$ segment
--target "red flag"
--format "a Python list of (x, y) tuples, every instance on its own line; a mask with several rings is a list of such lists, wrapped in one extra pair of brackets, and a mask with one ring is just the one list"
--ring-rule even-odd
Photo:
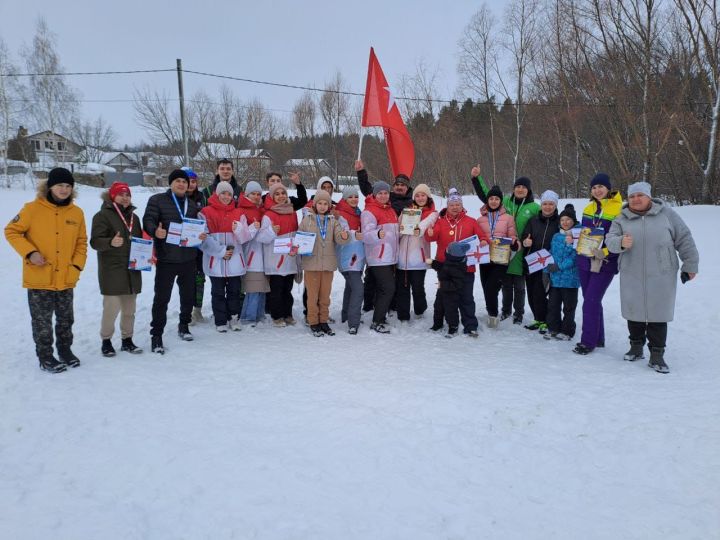
[(374, 52), (372, 47), (370, 53), (365, 99), (361, 125), (364, 127), (375, 126), (383, 127), (388, 154), (394, 176), (401, 174), (411, 177), (413, 172), (415, 157), (414, 146), (401, 116), (390, 87)]

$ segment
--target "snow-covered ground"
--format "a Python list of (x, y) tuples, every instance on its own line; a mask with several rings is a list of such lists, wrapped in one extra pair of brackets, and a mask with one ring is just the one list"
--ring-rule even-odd
[[(193, 327), (196, 341), (183, 344), (174, 335), (178, 304), (174, 297), (165, 338), (168, 354), (102, 358), (98, 333), (101, 305), (96, 278), (96, 257), (92, 249), (75, 295), (75, 350), (84, 365), (58, 376), (39, 371), (35, 358), (19, 258), (4, 240), (0, 245), (5, 270), (0, 289), (3, 304), (0, 321), (0, 538), (5, 539), (469, 539), (710, 539), (720, 535), (720, 381), (716, 337), (720, 322), (720, 262), (715, 243), (720, 207), (683, 207), (678, 210), (691, 228), (702, 254), (698, 279), (679, 287), (675, 322), (670, 325), (667, 359), (672, 373), (660, 376), (641, 363), (622, 362), (628, 334), (620, 315), (617, 279), (605, 300), (607, 347), (583, 358), (571, 353), (572, 343), (551, 342), (507, 322), (497, 330), (481, 329), (480, 337), (449, 340), (428, 332), (429, 317), (401, 326), (395, 320), (389, 337), (370, 333), (365, 327), (353, 337), (338, 323), (336, 337), (313, 338), (304, 326), (276, 330), (267, 325), (219, 336), (209, 324)], [(147, 348), (153, 275), (146, 275), (136, 320), (137, 343)], [(34, 192), (2, 189), (0, 221), (6, 224)], [(100, 205), (97, 189), (80, 186), (80, 200), (88, 222)], [(336, 275), (331, 313), (338, 320), (343, 279)], [(134, 201), (142, 210), (151, 191), (134, 189)], [(474, 290), (481, 321), (485, 313), (479, 281)], [(428, 271), (427, 288), (432, 301), (436, 278)], [(297, 287), (295, 317), (301, 319), (301, 289)], [(466, 196), (471, 215), (477, 215), (478, 201)], [(209, 313), (209, 284), (204, 312)]]

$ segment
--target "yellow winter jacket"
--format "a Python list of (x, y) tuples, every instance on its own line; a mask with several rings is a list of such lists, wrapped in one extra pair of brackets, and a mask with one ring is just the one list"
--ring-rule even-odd
[[(57, 206), (48, 201), (46, 182), (38, 186), (38, 197), (33, 201), (26, 204), (20, 212), (5, 228), (5, 235), (7, 240), (23, 259), (23, 287), (28, 289), (63, 290), (75, 287), (86, 261), (87, 251), (87, 235), (83, 211), (72, 202), (66, 206)], [(34, 251), (39, 251), (47, 261), (45, 265), (39, 266), (32, 264), (27, 257)]]

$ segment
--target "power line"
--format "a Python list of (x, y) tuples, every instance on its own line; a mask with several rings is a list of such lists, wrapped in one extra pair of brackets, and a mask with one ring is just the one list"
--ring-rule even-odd
[(115, 71), (82, 72), (64, 72), (42, 73), (6, 73), (1, 75), (7, 77), (21, 77), (44, 76), (74, 76), (97, 75), (108, 75), (127, 74), (150, 73), (173, 72), (177, 69), (172, 68), (170, 69), (159, 69), (137, 70)]

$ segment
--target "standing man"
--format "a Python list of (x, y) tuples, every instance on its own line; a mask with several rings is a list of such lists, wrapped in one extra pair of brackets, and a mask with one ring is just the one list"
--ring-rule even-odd
[[(620, 294), (622, 315), (627, 321), (629, 331), (630, 349), (623, 358), (628, 361), (644, 359), (643, 348), (647, 339), (650, 352), (649, 367), (660, 373), (668, 373), (669, 369), (664, 359), (668, 322), (673, 321), (678, 271), (683, 282), (694, 279), (698, 271), (699, 255), (690, 230), (678, 214), (658, 198), (651, 198), (651, 185), (646, 182), (637, 182), (628, 187), (628, 201), (617, 218), (613, 221), (605, 242), (610, 253), (619, 253)], [(678, 265), (678, 254), (683, 266)]]
[[(205, 201), (206, 201), (214, 194), (218, 184), (222, 181), (230, 183), (233, 188), (233, 197), (236, 202), (241, 191), (239, 186), (234, 176), (233, 164), (231, 160), (227, 158), (224, 158), (217, 161), (216, 175), (212, 183), (201, 191)], [(207, 204), (206, 202), (203, 206)]]
[[(73, 290), (85, 265), (87, 253), (87, 235), (83, 211), (74, 204), (74, 179), (71, 172), (63, 167), (50, 170), (47, 182), (39, 183), (37, 198), (26, 205), (5, 228), (6, 239), (23, 259), (23, 287), (27, 289), (33, 337), (40, 368), (51, 373), (58, 373), (81, 364), (71, 349), (73, 339), (72, 326), (74, 321), (73, 302)], [(55, 316), (55, 339), (59, 360), (53, 356), (53, 312)]]
[[(301, 178), (297, 172), (293, 172), (289, 174), (289, 179), (295, 187), (297, 196), (289, 196), (288, 199), (295, 211), (297, 211), (305, 207), (308, 202), (308, 198), (306, 190), (304, 186), (301, 182)], [(279, 184), (283, 185), (282, 175), (277, 172), (269, 172), (266, 175), (267, 190), (271, 190), (274, 185), (279, 183)], [(274, 204), (271, 196), (269, 199), (269, 203), (265, 204), (268, 199), (268, 195), (266, 192), (262, 197), (264, 207), (268, 208)]]
[(181, 228), (184, 218), (198, 218), (198, 211), (195, 205), (190, 203), (187, 196), (188, 174), (179, 168), (171, 172), (168, 178), (170, 188), (164, 193), (153, 195), (148, 201), (143, 219), (143, 227), (147, 234), (154, 239), (155, 250), (157, 258), (151, 328), (151, 347), (153, 352), (164, 354), (164, 348), (162, 337), (167, 320), (167, 307), (171, 297), (173, 285), (177, 279), (180, 295), (180, 309), (178, 335), (183, 341), (192, 341), (193, 337), (188, 328), (194, 301), (196, 261), (198, 248), (185, 247), (167, 242), (168, 229), (172, 228)]

